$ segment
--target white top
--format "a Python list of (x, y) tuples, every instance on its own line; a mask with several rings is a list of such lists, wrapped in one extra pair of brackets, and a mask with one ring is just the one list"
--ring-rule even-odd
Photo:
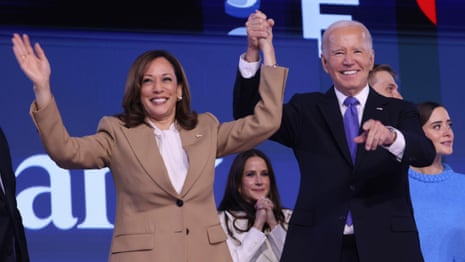
[[(263, 232), (253, 227), (248, 232), (240, 232), (234, 229), (232, 225), (234, 218), (231, 213), (221, 211), (219, 214), (220, 221), (223, 228), (228, 236), (227, 243), (229, 249), (234, 262), (279, 262), (282, 252), (287, 231), (287, 224), (292, 214), (292, 210), (287, 209), (283, 209), (285, 217), (285, 224), (286, 230), (281, 224), (277, 225), (274, 229), (268, 232)], [(246, 230), (247, 227), (247, 219), (241, 219), (236, 221), (235, 226)], [(229, 228), (233, 230), (233, 234), (237, 240), (234, 239), (229, 235), (226, 227), (225, 214), (228, 216), (229, 220), (228, 219)]]
[(157, 143), (171, 182), (175, 190), (180, 193), (185, 182), (189, 165), (187, 155), (182, 146), (182, 143), (179, 132), (173, 122), (167, 130), (162, 130), (157, 127), (150, 120), (149, 122), (154, 129), (155, 138)]

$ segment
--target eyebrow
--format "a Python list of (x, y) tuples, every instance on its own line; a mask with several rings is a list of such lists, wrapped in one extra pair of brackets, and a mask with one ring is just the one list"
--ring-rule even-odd
[(431, 125), (440, 124), (445, 123), (443, 122), (447, 123), (451, 123), (453, 121), (449, 119), (445, 121), (441, 120), (431, 122)]

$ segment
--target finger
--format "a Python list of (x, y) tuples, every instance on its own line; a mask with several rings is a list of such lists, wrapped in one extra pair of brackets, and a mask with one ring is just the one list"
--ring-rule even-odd
[(262, 209), (266, 208), (266, 204), (263, 199), (258, 199), (260, 200), (257, 200), (255, 207), (258, 211), (258, 209)]
[(367, 131), (367, 136), (365, 144), (365, 149), (368, 151), (372, 150), (374, 141), (375, 131), (372, 129), (371, 129)]
[(267, 207), (270, 211), (272, 211), (274, 207), (274, 204), (271, 202), (270, 202)]
[(369, 151), (372, 149), (372, 144), (374, 139), (375, 131), (375, 127), (374, 129), (375, 123), (372, 119), (368, 119), (362, 126), (363, 131), (364, 129), (365, 139), (365, 148), (368, 152)]
[(255, 12), (256, 13), (253, 13), (255, 16), (263, 19), (266, 19), (266, 15), (260, 10), (257, 9)]
[(24, 55), (21, 54), (21, 51), (19, 51), (19, 47), (16, 45), (15, 45), (12, 47), (13, 51), (13, 52), (18, 62), (21, 62), (22, 59), (24, 59)]
[(26, 49), (24, 46), (24, 44), (20, 36), (18, 36), (20, 35), (15, 33), (13, 36), (12, 40), (13, 46), (13, 51), (19, 61), (21, 60), (20, 58), (25, 55), (27, 54)]
[(354, 137), (354, 142), (358, 144), (366, 143), (365, 142), (368, 134), (366, 133), (368, 132), (363, 132), (358, 136)]
[(266, 17), (261, 16), (254, 13), (250, 15), (247, 20), (246, 24), (249, 25), (260, 23), (263, 23), (261, 22), (266, 21)]
[(21, 37), (19, 34), (15, 33), (13, 36), (12, 40), (13, 44), (13, 51), (17, 59), (20, 63), (24, 62), (28, 56), (34, 55), (33, 49), (32, 48), (30, 44), (29, 36), (27, 34), (23, 34)]
[(375, 126), (375, 128), (372, 128), (369, 132), (369, 133), (366, 146), (367, 148), (367, 150), (376, 150), (378, 146), (382, 145), (382, 142), (383, 144), (385, 134), (383, 132), (383, 128), (377, 123)]
[(267, 209), (272, 209), (274, 205), (272, 201), (270, 199), (266, 198), (265, 200), (264, 198), (264, 202)]
[(19, 48), (21, 52), (22, 51), (26, 51), (25, 44), (23, 41), (23, 40), (19, 34), (15, 33), (13, 36), (12, 40), (13, 44)]
[(30, 40), (29, 36), (27, 34), (23, 34), (23, 40), (25, 44), (26, 52), (27, 50), (27, 55), (33, 55), (34, 53)]
[(270, 25), (267, 25), (266, 21), (262, 20), (250, 20), (246, 22), (246, 25), (247, 31), (253, 32), (262, 31), (266, 31), (268, 26)]
[(34, 46), (35, 50), (37, 55), (40, 60), (43, 60), (48, 62), (48, 61), (45, 54), (44, 50), (42, 48), (39, 43), (36, 43)]
[(269, 26), (272, 27), (273, 27), (275, 23), (274, 19), (271, 18), (267, 20)]
[(26, 55), (30, 53), (31, 53), (32, 49), (30, 45), (30, 40), (28, 35), (26, 34), (22, 34), (20, 37), (18, 34), (18, 44), (21, 46), (22, 50), (23, 51), (24, 51)]
[(263, 20), (259, 19), (261, 20), (252, 20), (247, 22), (246, 24), (247, 28), (250, 28), (252, 30), (266, 30), (270, 27), (266, 21), (267, 20)]

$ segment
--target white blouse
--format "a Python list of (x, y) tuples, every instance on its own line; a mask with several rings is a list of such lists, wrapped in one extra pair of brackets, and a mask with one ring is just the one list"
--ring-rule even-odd
[(174, 188), (178, 193), (180, 193), (185, 182), (189, 165), (187, 155), (182, 146), (182, 143), (179, 132), (173, 122), (167, 130), (160, 130), (157, 126), (150, 121), (149, 122), (154, 129), (155, 138), (165, 165), (168, 172), (169, 177)]
[[(253, 227), (247, 232), (240, 232), (234, 229), (232, 225), (234, 218), (231, 213), (221, 211), (219, 214), (220, 221), (223, 228), (228, 236), (227, 243), (229, 249), (234, 262), (279, 262), (282, 252), (287, 231), (287, 225), (292, 214), (292, 210), (287, 209), (283, 209), (285, 217), (285, 224), (286, 230), (280, 223), (271, 231), (263, 232)], [(243, 229), (247, 228), (247, 219), (241, 219), (236, 222), (236, 226)], [(226, 226), (225, 213), (228, 217), (228, 227), (233, 230), (234, 235), (237, 240), (233, 239), (228, 233)]]

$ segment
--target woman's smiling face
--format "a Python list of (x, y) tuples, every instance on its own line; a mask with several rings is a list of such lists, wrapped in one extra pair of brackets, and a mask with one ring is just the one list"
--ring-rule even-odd
[(270, 189), (270, 182), (269, 171), (266, 164), (265, 160), (257, 156), (253, 156), (248, 158), (245, 164), (241, 182), (240, 191), (242, 196), (247, 202), (251, 203), (255, 203), (257, 200), (265, 198), (268, 196)]
[(436, 107), (432, 112), (430, 117), (427, 122), (423, 125), (423, 129), (426, 135), (433, 143), (435, 147), (437, 155), (445, 156), (446, 155), (451, 155), (453, 151), (454, 133), (452, 129), (452, 122), (449, 115), (447, 110), (443, 107)]
[(154, 122), (158, 126), (163, 129), (163, 126), (168, 126), (174, 122), (176, 111), (176, 104), (178, 100), (178, 97), (182, 97), (182, 87), (178, 84), (173, 67), (169, 61), (163, 57), (160, 57), (153, 60), (147, 67), (144, 73), (141, 89), (141, 102), (150, 120)]

